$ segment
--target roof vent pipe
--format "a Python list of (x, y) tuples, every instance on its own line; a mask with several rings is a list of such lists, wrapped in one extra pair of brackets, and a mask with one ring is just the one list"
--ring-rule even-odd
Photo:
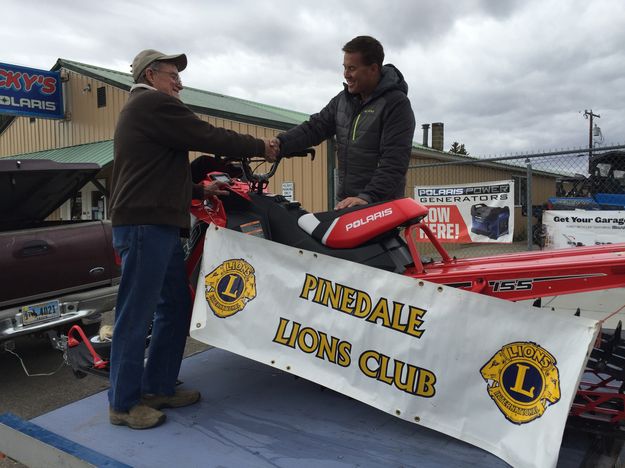
[(443, 152), (444, 144), (444, 124), (440, 122), (432, 123), (432, 148)]
[(428, 124), (422, 124), (423, 133), (423, 137), (422, 144), (424, 147), (428, 147), (429, 129), (430, 125)]

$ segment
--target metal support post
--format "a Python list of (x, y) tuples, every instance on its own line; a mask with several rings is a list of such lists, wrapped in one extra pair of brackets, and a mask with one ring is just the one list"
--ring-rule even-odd
[(526, 225), (527, 233), (527, 250), (532, 252), (533, 248), (532, 223), (533, 214), (532, 195), (532, 170), (531, 161), (528, 157), (525, 162), (526, 162), (526, 201), (527, 227)]

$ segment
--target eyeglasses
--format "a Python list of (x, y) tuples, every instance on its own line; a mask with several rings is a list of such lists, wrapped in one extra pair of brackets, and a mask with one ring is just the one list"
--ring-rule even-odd
[(175, 72), (168, 72), (156, 69), (150, 68), (153, 72), (167, 74), (175, 81), (179, 83), (181, 83), (181, 79), (179, 73)]

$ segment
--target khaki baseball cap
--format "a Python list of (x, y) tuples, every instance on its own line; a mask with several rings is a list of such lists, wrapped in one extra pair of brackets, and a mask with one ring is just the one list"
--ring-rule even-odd
[(167, 55), (161, 52), (151, 49), (147, 49), (140, 52), (134, 59), (132, 65), (132, 74), (135, 82), (138, 80), (142, 73), (149, 65), (155, 61), (168, 61), (176, 65), (179, 72), (185, 69), (187, 65), (187, 58), (185, 54)]

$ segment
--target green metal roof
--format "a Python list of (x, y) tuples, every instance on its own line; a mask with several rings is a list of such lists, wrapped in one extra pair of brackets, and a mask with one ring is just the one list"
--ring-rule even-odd
[[(181, 92), (181, 98), (190, 108), (199, 113), (279, 129), (288, 129), (308, 119), (308, 114), (215, 93), (187, 87)], [(59, 162), (92, 162), (104, 166), (113, 160), (113, 140), (99, 142), (43, 151), (23, 154), (18, 156), (11, 156), (10, 159), (49, 159)], [(129, 91), (134, 82), (130, 74), (65, 59), (59, 58), (52, 70), (63, 68), (91, 77), (115, 87)], [(413, 142), (413, 150), (417, 150), (423, 153), (435, 155), (448, 155), (448, 154)]]
[[(236, 120), (242, 122), (282, 129), (288, 129), (308, 119), (310, 115), (303, 113), (233, 97), (193, 88), (185, 87), (181, 93), (181, 100), (196, 112), (213, 116)], [(122, 89), (129, 90), (134, 83), (131, 74), (59, 58), (52, 70), (64, 68), (93, 78)]]
[(23, 154), (7, 157), (6, 159), (22, 160), (25, 159), (48, 159), (62, 163), (95, 163), (103, 167), (113, 160), (113, 140), (109, 140), (100, 142), (73, 146), (62, 148)]

